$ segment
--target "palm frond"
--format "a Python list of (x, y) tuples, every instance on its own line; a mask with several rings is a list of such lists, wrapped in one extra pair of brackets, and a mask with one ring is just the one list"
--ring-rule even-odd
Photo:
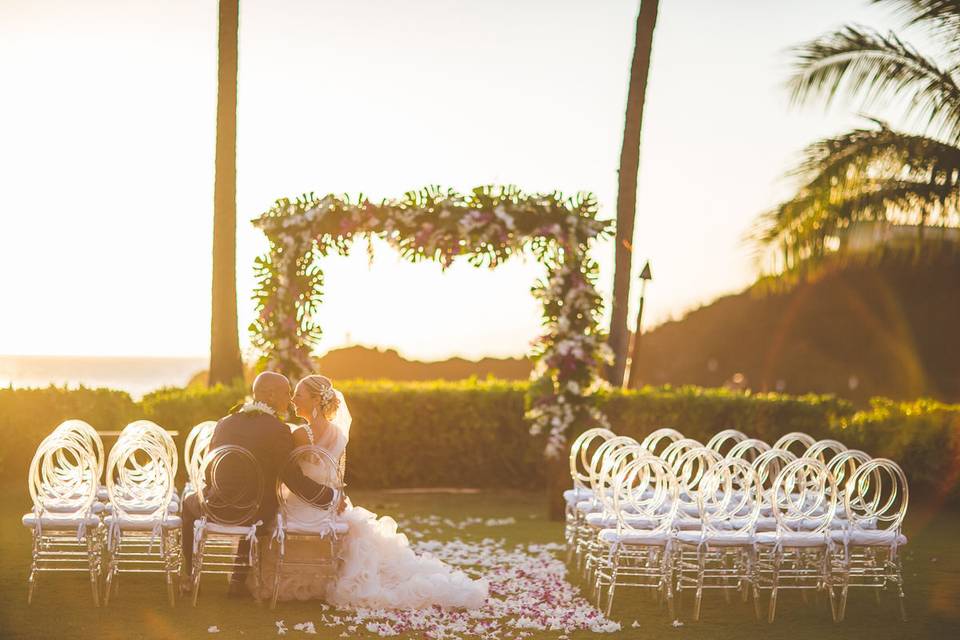
[(942, 134), (951, 141), (960, 141), (960, 85), (950, 70), (941, 68), (932, 58), (927, 57), (893, 33), (883, 34), (865, 27), (847, 26), (839, 31), (823, 36), (796, 48), (797, 60), (794, 73), (788, 82), (792, 100), (798, 103), (821, 98), (829, 104), (841, 93), (846, 93), (849, 99), (861, 101), (863, 108), (867, 109), (879, 101), (906, 100), (907, 116), (924, 121), (925, 126)]
[(960, 50), (960, 0), (871, 0), (872, 4), (890, 6), (897, 13), (903, 15), (906, 19), (906, 26), (918, 26), (924, 28), (935, 37), (946, 43), (954, 51)]

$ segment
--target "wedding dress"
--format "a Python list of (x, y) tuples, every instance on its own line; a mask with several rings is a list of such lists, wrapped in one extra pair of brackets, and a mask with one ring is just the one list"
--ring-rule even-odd
[[(398, 532), (395, 520), (388, 516), (379, 517), (369, 510), (350, 504), (332, 521), (317, 521), (317, 510), (294, 495), (288, 495), (286, 528), (298, 530), (308, 527), (312, 530), (331, 531), (338, 536), (337, 546), (340, 561), (336, 576), (331, 580), (302, 575), (284, 576), (281, 580), (279, 599), (323, 599), (334, 606), (357, 608), (400, 608), (423, 609), (435, 606), (472, 609), (481, 607), (489, 594), (486, 580), (474, 580), (429, 554), (419, 555), (411, 547), (406, 535)], [(342, 461), (349, 437), (350, 415), (340, 394), (340, 411), (331, 423), (336, 429), (329, 429), (315, 443), (329, 454), (331, 459)], [(302, 464), (303, 474), (320, 483), (331, 484), (337, 482), (336, 473), (329, 464)], [(266, 573), (261, 595), (272, 593), (273, 578), (269, 568)], [(267, 548), (261, 562), (269, 567), (271, 563), (271, 549)], [(308, 437), (314, 442), (312, 430), (307, 426)]]

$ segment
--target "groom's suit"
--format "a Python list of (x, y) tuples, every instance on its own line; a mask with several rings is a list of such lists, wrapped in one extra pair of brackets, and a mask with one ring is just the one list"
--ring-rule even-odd
[[(294, 447), (294, 439), (289, 427), (274, 416), (257, 411), (230, 414), (217, 423), (209, 447), (210, 452), (222, 445), (236, 445), (249, 451), (258, 462), (262, 475), (262, 496), (257, 514), (242, 524), (249, 525), (261, 520), (265, 529), (272, 528), (277, 512), (276, 484), (278, 477), (282, 477), (283, 483), (304, 500), (322, 507), (328, 505), (335, 495), (329, 487), (317, 483), (303, 475), (298, 464), (286, 464)], [(216, 484), (227, 489), (248, 495), (252, 479), (249, 466), (240, 464), (238, 459), (226, 457), (223, 464), (235, 464), (232, 468), (228, 466), (217, 470)], [(184, 500), (182, 515), (183, 555), (185, 570), (189, 572), (192, 565), (192, 546), (194, 523), (201, 515), (197, 495), (192, 495)], [(227, 511), (221, 517), (232, 519), (241, 515)], [(208, 476), (207, 487), (211, 484)]]

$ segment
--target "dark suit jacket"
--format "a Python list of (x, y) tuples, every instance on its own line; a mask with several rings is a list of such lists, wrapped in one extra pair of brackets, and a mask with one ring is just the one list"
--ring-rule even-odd
[[(263, 481), (260, 507), (256, 517), (244, 524), (251, 524), (258, 519), (263, 521), (265, 527), (271, 526), (277, 513), (277, 503), (276, 486), (278, 477), (282, 477), (283, 483), (303, 499), (319, 506), (327, 506), (334, 497), (332, 489), (305, 477), (298, 465), (287, 464), (290, 454), (295, 447), (293, 436), (288, 426), (275, 417), (261, 412), (244, 412), (228, 415), (217, 423), (209, 447), (210, 452), (221, 445), (235, 445), (248, 450), (259, 463)], [(250, 467), (231, 456), (224, 459), (224, 464), (217, 468), (215, 482), (211, 484), (208, 470), (207, 487), (220, 486), (221, 492), (235, 495), (246, 493), (254, 489)], [(223, 517), (233, 518), (237, 515), (225, 509)], [(210, 497), (228, 497), (214, 495), (213, 489)]]

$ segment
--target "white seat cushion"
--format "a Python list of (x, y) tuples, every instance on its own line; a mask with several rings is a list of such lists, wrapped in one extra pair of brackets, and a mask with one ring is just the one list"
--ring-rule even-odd
[(687, 544), (698, 544), (702, 541), (709, 545), (720, 546), (736, 546), (749, 545), (754, 542), (754, 534), (733, 532), (712, 532), (704, 535), (699, 531), (679, 531), (675, 536), (678, 541)]
[(907, 538), (902, 534), (894, 530), (864, 530), (858, 529), (848, 533), (841, 531), (831, 531), (831, 539), (837, 543), (842, 543), (846, 540), (849, 545), (866, 546), (889, 546), (893, 544), (902, 545), (907, 543)]
[(588, 514), (602, 511), (602, 505), (596, 500), (592, 500), (581, 501), (576, 504), (575, 510), (582, 514)]
[(828, 542), (828, 536), (822, 533), (802, 532), (787, 533), (779, 534), (776, 532), (762, 532), (756, 534), (756, 543), (763, 545), (775, 545), (779, 543), (783, 546), (792, 547), (811, 547), (822, 546)]
[[(113, 525), (116, 521), (121, 530), (144, 531), (152, 531), (157, 523), (157, 518), (118, 517), (111, 515), (105, 518), (104, 522), (108, 527)], [(161, 523), (162, 528), (167, 529), (179, 528), (182, 524), (180, 516), (167, 516)]]
[[(60, 515), (46, 513), (40, 519), (40, 524), (42, 529), (56, 530), (69, 530), (74, 531), (79, 528), (82, 523), (89, 527), (96, 527), (100, 522), (99, 517), (91, 515), (92, 516)], [(37, 523), (37, 516), (32, 513), (27, 513), (22, 518), (22, 523), (25, 527), (34, 528)]]
[[(78, 503), (71, 501), (55, 501), (49, 500), (44, 502), (43, 507), (46, 512), (55, 513), (76, 513), (78, 509)], [(92, 514), (97, 514), (101, 513), (105, 510), (105, 506), (99, 502), (93, 502), (90, 506)]]
[[(124, 511), (132, 514), (145, 515), (153, 513), (156, 509), (156, 505), (144, 503), (125, 503), (123, 506)], [(179, 504), (173, 501), (168, 504), (167, 512), (171, 514), (175, 514), (179, 512)], [(110, 513), (114, 513), (114, 506), (111, 502), (103, 506), (105, 512)]]
[(299, 526), (296, 524), (284, 527), (284, 533), (290, 535), (311, 535), (328, 534), (332, 528), (333, 533), (339, 536), (346, 534), (349, 530), (349, 526), (346, 522), (340, 521), (336, 521), (331, 523), (326, 523), (317, 526), (323, 527), (319, 532), (316, 527), (311, 527)]
[[(208, 521), (206, 524), (206, 531), (210, 533), (226, 535), (241, 535), (246, 536), (249, 532), (251, 528), (250, 526), (244, 526), (226, 525)], [(199, 526), (202, 521), (198, 520), (195, 523), (195, 527)]]
[[(615, 528), (618, 522), (617, 514), (598, 512), (586, 514), (586, 520), (587, 524), (593, 527), (604, 529)], [(634, 527), (640, 528), (653, 526), (649, 519), (635, 514), (624, 514), (624, 521)]]
[(670, 532), (665, 532), (635, 531), (627, 530), (619, 531), (615, 529), (605, 529), (600, 532), (599, 537), (603, 542), (612, 543), (659, 546), (665, 545), (671, 538)]
[(591, 489), (582, 487), (564, 490), (563, 495), (567, 505), (573, 507), (579, 502), (593, 498), (593, 493)]

